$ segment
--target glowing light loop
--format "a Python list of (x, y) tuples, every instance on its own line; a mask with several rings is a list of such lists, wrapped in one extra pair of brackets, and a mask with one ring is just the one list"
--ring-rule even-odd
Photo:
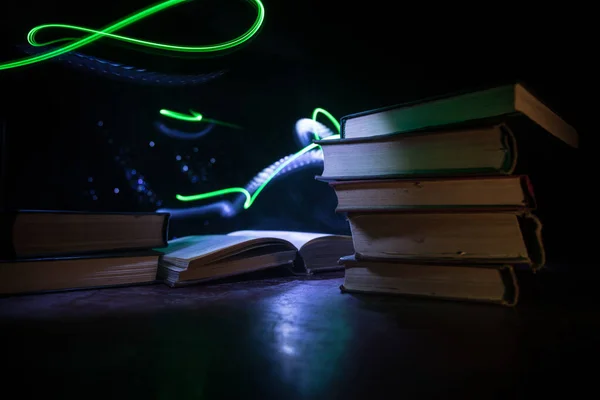
[[(337, 132), (340, 133), (340, 131), (341, 127), (339, 122), (335, 119), (335, 117), (323, 108), (317, 108), (313, 111), (312, 116), (312, 120), (317, 121), (318, 116), (319, 114), (323, 114), (335, 127)], [(321, 139), (317, 136), (316, 137), (316, 141), (317, 140)]]
[[(312, 151), (320, 151), (320, 146), (315, 143), (311, 143), (299, 151), (287, 157), (283, 162), (279, 163), (273, 171), (265, 177), (258, 179), (264, 170), (251, 181), (256, 188), (253, 193), (244, 188), (237, 187), (219, 190), (196, 195), (184, 196), (179, 194), (175, 195), (178, 200), (185, 202), (201, 200), (224, 195), (234, 193), (242, 193), (245, 197), (245, 201), (243, 205), (244, 210), (250, 208), (263, 190), (281, 171), (301, 157)], [(318, 108), (313, 111), (312, 118), (315, 122), (319, 114), (323, 114), (335, 127), (338, 132), (338, 134), (328, 136), (323, 138), (325, 140), (340, 139), (339, 131), (340, 127), (338, 122), (330, 113), (323, 109)], [(223, 215), (232, 215), (233, 211), (230, 208), (231, 202), (218, 202), (223, 206), (227, 205), (229, 210), (227, 213), (223, 212)], [(257, 180), (262, 182), (256, 187)], [(315, 138), (320, 139), (319, 135), (315, 134)], [(214, 203), (210, 209), (214, 208)]]
[[(143, 19), (189, 0), (167, 0), (159, 3), (137, 12), (102, 29), (98, 30), (66, 24), (46, 24), (35, 27), (28, 32), (27, 39), (30, 45), (37, 47), (68, 41), (69, 43), (40, 54), (13, 61), (0, 64), (0, 70), (22, 67), (48, 60), (86, 46), (102, 38), (107, 38), (132, 44), (171, 52), (188, 53), (207, 53), (227, 50), (243, 44), (253, 37), (259, 30), (265, 18), (265, 10), (261, 0), (247, 0), (257, 8), (257, 17), (252, 25), (246, 32), (234, 39), (213, 45), (190, 46), (173, 45), (138, 39), (116, 34), (115, 32)], [(37, 41), (36, 36), (40, 31), (50, 29), (64, 29), (90, 34), (80, 39), (65, 38), (43, 43)]]
[(202, 114), (196, 112), (192, 110), (190, 110), (191, 116), (186, 114), (179, 113), (177, 112), (164, 109), (160, 109), (160, 114), (174, 119), (185, 121), (194, 122), (198, 122), (202, 121), (203, 117)]

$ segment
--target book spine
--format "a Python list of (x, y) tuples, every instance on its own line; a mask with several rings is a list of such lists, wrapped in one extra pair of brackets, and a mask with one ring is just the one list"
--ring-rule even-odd
[(517, 165), (518, 156), (517, 143), (514, 135), (511, 129), (504, 123), (498, 126), (502, 134), (502, 138), (503, 148), (505, 152), (505, 158), (502, 166), (499, 172), (509, 175), (513, 173)]
[(531, 263), (531, 267), (533, 271), (537, 271), (545, 266), (546, 259), (542, 236), (542, 225), (539, 219), (532, 214), (526, 213), (518, 218), (519, 224)]
[(528, 209), (531, 210), (535, 210), (537, 207), (537, 201), (535, 195), (533, 186), (530, 179), (528, 175), (522, 175), (520, 178), (521, 186), (525, 197), (524, 199)]
[(513, 307), (517, 305), (519, 300), (520, 290), (514, 268), (512, 265), (506, 265), (499, 268), (502, 280), (503, 280), (505, 288), (504, 298), (502, 304), (506, 306)]
[(349, 117), (345, 116), (340, 119), (340, 138), (343, 139), (346, 137), (345, 132), (346, 120), (347, 122), (348, 118)]

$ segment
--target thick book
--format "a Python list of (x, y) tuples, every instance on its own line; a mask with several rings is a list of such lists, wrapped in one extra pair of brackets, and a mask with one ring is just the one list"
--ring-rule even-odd
[(149, 283), (156, 281), (159, 253), (150, 251), (143, 252), (121, 253), (74, 257), (34, 259), (6, 261), (0, 262), (0, 294), (10, 294), (91, 288)]
[(427, 132), (415, 132), (411, 134), (381, 136), (369, 138), (329, 140), (316, 141), (322, 147), (324, 155), (324, 168), (321, 179), (330, 180), (340, 180), (386, 178), (402, 178), (492, 174), (512, 174), (516, 166), (517, 155), (515, 138), (510, 129), (504, 123), (465, 129), (456, 129)]
[(481, 264), (520, 264), (527, 265), (536, 270), (545, 265), (545, 254), (541, 233), (542, 225), (536, 217), (526, 212), (458, 212), (454, 209), (446, 212), (416, 213), (349, 213), (348, 217), (357, 259), (384, 259), (417, 262), (462, 263)]
[(165, 246), (167, 241), (169, 213), (97, 213), (62, 211), (20, 211), (13, 213), (0, 213), (0, 259), (14, 259), (66, 255), (90, 254), (106, 252), (142, 250)]
[(166, 248), (156, 249), (162, 253), (158, 276), (168, 285), (175, 286), (211, 280), (270, 268), (297, 262), (302, 262), (307, 272), (321, 271), (341, 268), (337, 262), (340, 257), (354, 253), (352, 237), (317, 233), (276, 231), (238, 231), (225, 235), (212, 235), (190, 236), (171, 240)]
[(338, 200), (336, 212), (379, 211), (403, 211), (412, 212), (451, 208), (471, 210), (515, 210), (524, 209), (533, 210), (536, 206), (534, 194), (529, 178), (525, 175), (511, 176), (470, 177), (442, 178), (426, 178), (418, 180), (383, 179), (347, 181), (334, 181), (328, 182), (335, 192)]
[(547, 132), (573, 147), (578, 147), (578, 136), (577, 131), (521, 84), (512, 84), (478, 91), (447, 95), (353, 114), (341, 118), (341, 138), (362, 138), (383, 135), (396, 134), (457, 124), (474, 122), (486, 119), (501, 119), (514, 116), (522, 116), (543, 128)]
[[(327, 181), (373, 180), (390, 179), (424, 180), (428, 178), (445, 179), (460, 177), (465, 178), (517, 175), (527, 175), (535, 191), (535, 213), (543, 221), (545, 229), (544, 240), (548, 245), (548, 257), (554, 262), (573, 262), (574, 257), (580, 258), (586, 252), (578, 223), (581, 219), (579, 203), (583, 195), (583, 188), (590, 185), (585, 176), (579, 150), (566, 145), (555, 137), (547, 134), (544, 129), (523, 119), (516, 119), (499, 123), (486, 121), (487, 125), (445, 128), (435, 131), (424, 131), (367, 138), (334, 140), (320, 142), (325, 155), (323, 176), (318, 178)], [(477, 131), (483, 136), (476, 139)]]
[(514, 306), (518, 303), (519, 295), (519, 287), (512, 265), (475, 265), (469, 266), (398, 263), (366, 260), (358, 260), (352, 256), (340, 258), (340, 262), (345, 266), (345, 277), (341, 290), (352, 293), (374, 293), (393, 294), (450, 300), (457, 300), (495, 303), (507, 306)]

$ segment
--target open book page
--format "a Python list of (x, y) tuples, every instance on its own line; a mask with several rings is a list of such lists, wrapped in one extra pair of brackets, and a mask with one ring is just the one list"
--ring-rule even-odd
[(314, 239), (322, 237), (331, 236), (330, 234), (305, 232), (283, 231), (255, 230), (244, 230), (230, 233), (227, 236), (241, 237), (264, 238), (273, 238), (285, 240), (293, 244), (297, 249), (301, 249), (305, 244)]
[(201, 235), (197, 236), (189, 236), (176, 239), (169, 241), (168, 247), (155, 250), (163, 253), (170, 258), (174, 258), (186, 260), (193, 260), (213, 254), (221, 252), (229, 254), (232, 249), (245, 245), (245, 243), (254, 242), (257, 237), (218, 235)]

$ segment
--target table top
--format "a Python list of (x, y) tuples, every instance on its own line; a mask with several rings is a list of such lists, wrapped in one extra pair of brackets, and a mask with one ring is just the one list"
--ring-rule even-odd
[(411, 398), (509, 398), (535, 394), (579, 391), (594, 383), (586, 377), (595, 371), (579, 361), (592, 356), (598, 347), (598, 313), (595, 305), (573, 307), (558, 302), (506, 308), (499, 306), (373, 295), (341, 294), (339, 287), (343, 280), (339, 272), (303, 278), (289, 276), (237, 282), (231, 281), (174, 289), (160, 284), (155, 285), (9, 297), (0, 299), (0, 337), (3, 341), (4, 380), (28, 382), (19, 387), (20, 395), (48, 393), (60, 397), (151, 398), (170, 399), (239, 397), (288, 399), (394, 397)]

